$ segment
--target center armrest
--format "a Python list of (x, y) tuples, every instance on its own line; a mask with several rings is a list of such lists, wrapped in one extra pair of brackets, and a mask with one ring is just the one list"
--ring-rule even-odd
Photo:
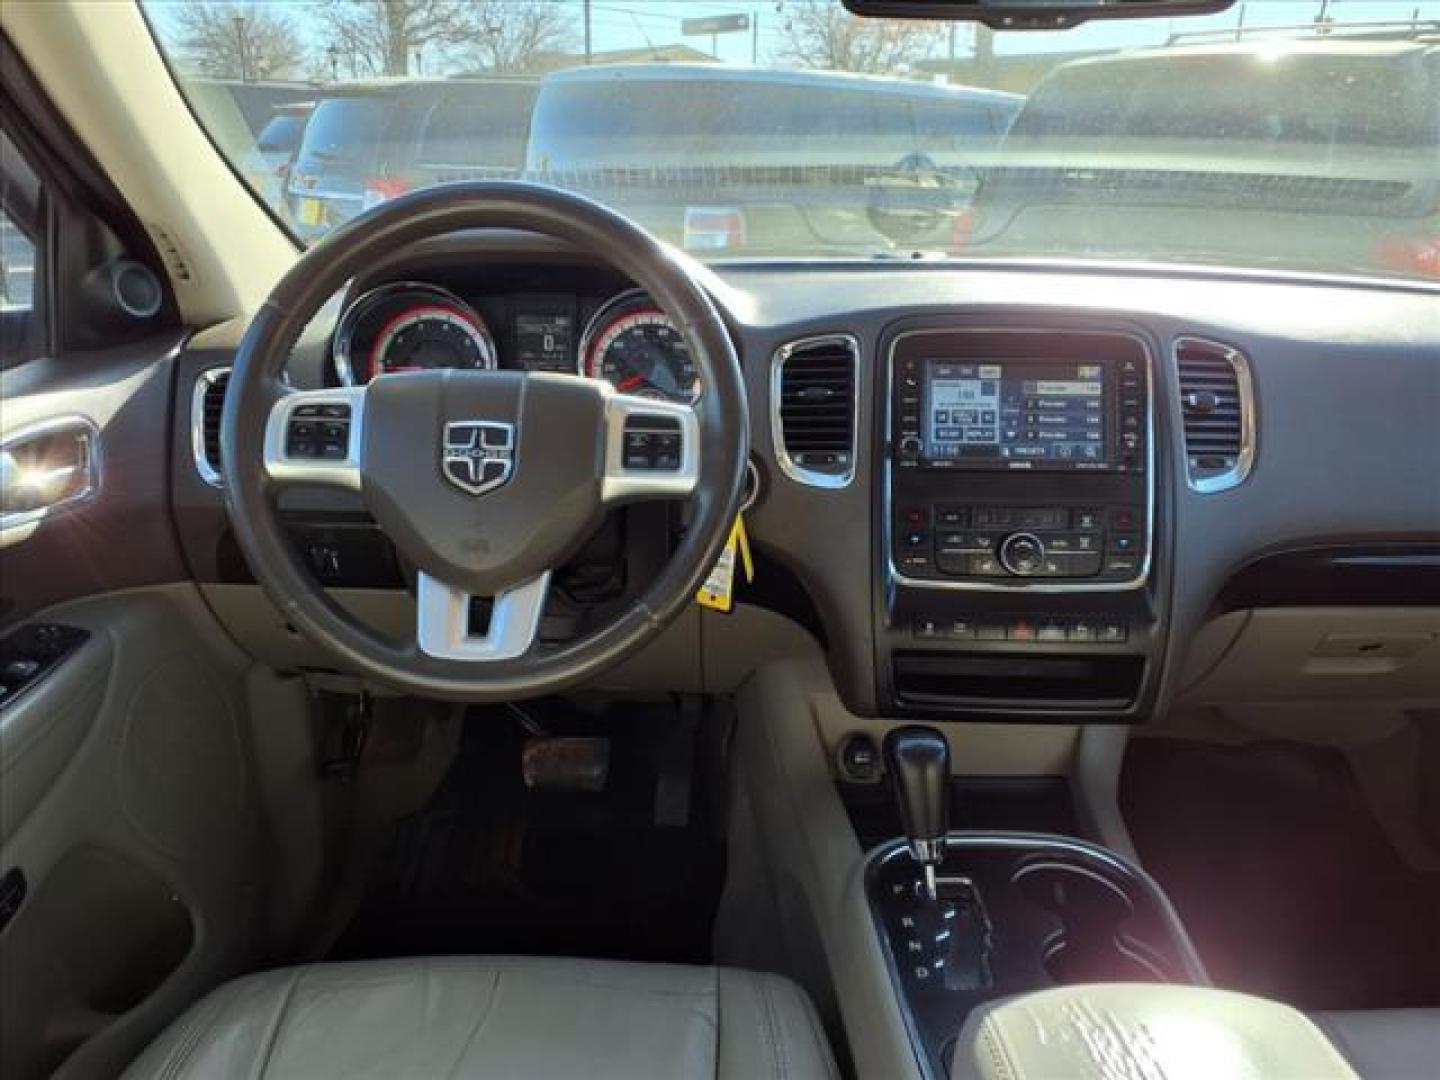
[(952, 1080), (1024, 1080), (1064, 1076), (1073, 1080), (1119, 1080), (1131, 1077), (1222, 1080), (1267, 1076), (1303, 1076), (1311, 1080), (1356, 1080), (1356, 1074), (1316, 1025), (1290, 1006), (1234, 992), (1175, 985), (1109, 983), (1059, 987), (994, 1002), (974, 1011), (957, 1040), (951, 1071)]

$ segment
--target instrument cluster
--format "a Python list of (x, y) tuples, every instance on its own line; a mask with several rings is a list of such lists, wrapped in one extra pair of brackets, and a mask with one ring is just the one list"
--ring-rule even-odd
[(513, 369), (560, 372), (604, 380), (623, 393), (693, 404), (701, 392), (699, 378), (680, 330), (647, 294), (635, 288), (601, 300), (565, 293), (531, 293), (478, 297), (472, 302), (439, 285), (421, 281), (395, 281), (370, 289), (351, 301), (340, 318), (332, 348), (335, 376), (342, 385), (363, 385), (375, 378), (436, 369)]

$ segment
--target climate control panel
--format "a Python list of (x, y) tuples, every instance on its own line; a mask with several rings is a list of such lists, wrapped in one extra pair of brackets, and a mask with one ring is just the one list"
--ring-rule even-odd
[(1027, 579), (1091, 580), (1103, 583), (1129, 582), (1141, 577), (1147, 561), (1147, 532), (1144, 507), (1127, 504), (1020, 506), (957, 504), (910, 504), (897, 507), (892, 532), (892, 561), (900, 577), (928, 581), (975, 579), (1021, 583)]

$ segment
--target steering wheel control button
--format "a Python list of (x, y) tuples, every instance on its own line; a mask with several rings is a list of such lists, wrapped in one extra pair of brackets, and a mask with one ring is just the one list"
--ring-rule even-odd
[(624, 429), (623, 465), (627, 470), (679, 472), (683, 448), (681, 427), (678, 420), (670, 417), (640, 414), (627, 417)]
[(1005, 569), (1018, 576), (1032, 576), (1039, 573), (1043, 565), (1046, 552), (1045, 546), (1039, 538), (1031, 533), (1020, 532), (1009, 535), (1001, 544), (999, 550), (999, 557)]
[(310, 403), (298, 404), (290, 413), (286, 433), (286, 456), (296, 459), (342, 461), (350, 455), (350, 405), (343, 403)]

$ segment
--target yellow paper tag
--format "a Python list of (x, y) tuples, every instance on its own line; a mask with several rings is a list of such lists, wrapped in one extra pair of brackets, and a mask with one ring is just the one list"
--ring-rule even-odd
[(733, 609), (737, 559), (748, 583), (754, 580), (754, 566), (742, 515), (738, 515), (725, 545), (709, 576), (696, 595), (696, 601), (702, 606), (727, 613)]

